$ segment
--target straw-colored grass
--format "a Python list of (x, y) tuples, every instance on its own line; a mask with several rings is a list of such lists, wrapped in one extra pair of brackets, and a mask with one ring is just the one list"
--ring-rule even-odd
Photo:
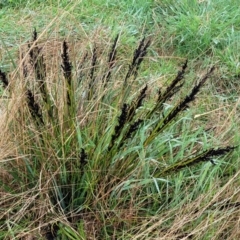
[[(2, 47), (0, 52), (1, 60), (0, 70), (6, 73), (10, 84), (2, 91), (0, 121), (0, 239), (91, 239), (240, 239), (239, 222), (239, 163), (238, 148), (232, 152), (231, 146), (239, 146), (238, 86), (237, 52), (230, 51), (231, 46), (236, 46), (238, 30), (234, 1), (230, 1), (232, 8), (220, 0), (213, 3), (203, 1), (190, 4), (177, 2), (170, 8), (169, 1), (145, 1), (134, 4), (129, 1), (109, 2), (96, 1), (67, 3), (63, 1), (49, 2), (47, 8), (32, 1), (26, 5), (11, 3), (11, 8), (3, 8), (9, 20), (0, 19), (3, 32), (1, 36)], [(42, 55), (46, 70), (34, 68), (29, 52), (40, 48), (39, 60)], [(142, 63), (133, 63), (134, 50), (142, 55), (145, 46), (147, 50)], [(112, 55), (113, 62), (108, 60), (115, 38), (119, 32), (116, 58)], [(164, 92), (172, 82), (178, 71), (186, 78)], [(184, 97), (191, 95), (199, 82), (201, 86), (197, 95), (190, 100)], [(29, 30), (36, 27), (39, 32), (33, 42)], [(189, 60), (187, 70), (182, 69), (187, 56)], [(70, 58), (64, 54), (64, 39), (67, 44), (66, 52)], [(208, 79), (204, 85), (200, 82), (207, 75)], [(231, 34), (226, 26), (231, 23)], [(143, 36), (147, 36), (138, 49)], [(209, 71), (214, 64), (215, 71)], [(12, 22), (20, 22), (17, 27)], [(68, 62), (72, 65), (70, 72)], [(152, 44), (147, 46), (148, 39)], [(35, 76), (46, 76), (39, 79)], [(138, 74), (133, 75), (137, 68)], [(44, 88), (39, 82), (45, 83)], [(159, 95), (159, 88), (163, 95)]]

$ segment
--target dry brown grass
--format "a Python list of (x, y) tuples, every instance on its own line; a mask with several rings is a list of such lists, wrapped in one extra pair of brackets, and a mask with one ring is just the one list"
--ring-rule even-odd
[(164, 214), (158, 215), (150, 219), (146, 220), (136, 229), (134, 229), (135, 233), (133, 239), (137, 240), (152, 239), (166, 239), (170, 240), (179, 239), (212, 239), (216, 240), (225, 239), (231, 239), (235, 240), (240, 238), (240, 190), (239, 186), (240, 172), (239, 170), (231, 179), (222, 186), (217, 186), (207, 194), (200, 196), (195, 200), (180, 207), (175, 206), (175, 209), (171, 209)]
[[(80, 216), (83, 218), (86, 231), (89, 233), (88, 239), (96, 239), (98, 234), (103, 226), (101, 217), (111, 219), (109, 224), (115, 224), (114, 219), (116, 219), (116, 224), (115, 228), (121, 227), (121, 223), (128, 224), (131, 229), (131, 224), (135, 225), (130, 233), (133, 239), (139, 240), (152, 239), (207, 239), (213, 232), (212, 239), (240, 239), (240, 224), (239, 220), (240, 216), (240, 211), (239, 206), (235, 207), (234, 203), (240, 203), (240, 193), (239, 184), (240, 172), (238, 172), (225, 183), (221, 182), (216, 182), (215, 188), (208, 194), (202, 195), (195, 200), (180, 207), (176, 207), (165, 212), (149, 218), (136, 218), (136, 214), (134, 208), (130, 209), (119, 209), (119, 213), (106, 211), (89, 213), (85, 216)], [(17, 194), (9, 194), (0, 188), (0, 206), (4, 209), (10, 209), (1, 213), (1, 217), (9, 216), (7, 217), (16, 224), (23, 216), (27, 216), (31, 224), (27, 226), (25, 232), (21, 232), (16, 236), (20, 239), (36, 239), (45, 233), (49, 223), (59, 221), (69, 224), (64, 215), (57, 213), (53, 208), (48, 194), (49, 186), (52, 176), (47, 174), (46, 170), (43, 165), (39, 180), (34, 190), (30, 192), (24, 192)], [(26, 44), (19, 49), (19, 68), (10, 75), (10, 82), (16, 82), (9, 87), (13, 87), (13, 94), (8, 102), (3, 105), (3, 111), (0, 121), (2, 131), (0, 138), (0, 161), (1, 165), (0, 174), (0, 178), (5, 182), (11, 183), (12, 179), (7, 170), (10, 167), (24, 170), (22, 158), (17, 151), (18, 144), (26, 144), (15, 140), (20, 136), (11, 135), (14, 131), (9, 129), (9, 123), (15, 119), (16, 115), (23, 106), (24, 98), (23, 90), (25, 85), (18, 85), (24, 79), (22, 73), (24, 62), (28, 58), (26, 54), (28, 48)], [(230, 126), (228, 119), (235, 115), (237, 108), (237, 104), (234, 108), (228, 109), (229, 105), (223, 104), (219, 106), (218, 104), (211, 105), (212, 98), (208, 98), (208, 101), (205, 105), (206, 112), (196, 117), (201, 122), (203, 122), (202, 117), (206, 117), (210, 123), (209, 127), (214, 127), (214, 130), (217, 135), (225, 138)], [(38, 41), (48, 67), (47, 72), (47, 79), (49, 87), (59, 83), (51, 81), (59, 78), (59, 67), (61, 64), (61, 53), (62, 43), (60, 40), (50, 39), (46, 41), (39, 39)], [(69, 39), (70, 53), (70, 57), (76, 69), (86, 48), (87, 39), (80, 41), (76, 41)], [(85, 115), (83, 119), (94, 119), (98, 112), (93, 112), (94, 106), (91, 106), (89, 110)], [(99, 45), (105, 43), (105, 47), (102, 51), (104, 52), (110, 45), (110, 40), (104, 39), (101, 42), (95, 33), (93, 39), (97, 39)], [(24, 133), (24, 128), (21, 133), (23, 141), (34, 141), (37, 139), (30, 139)], [(20, 190), (20, 186), (16, 182), (12, 182), (12, 187)], [(27, 81), (34, 77), (29, 68), (29, 75)], [(104, 189), (99, 189), (99, 194), (107, 194)], [(102, 200), (102, 205), (104, 205), (105, 200), (98, 196), (98, 200)], [(11, 213), (12, 208), (18, 208), (17, 212)], [(23, 114), (18, 120), (21, 126), (21, 118), (25, 117)], [(49, 153), (49, 160), (55, 153)], [(93, 46), (88, 45), (91, 51)], [(200, 102), (205, 100), (199, 97)], [(97, 99), (94, 104), (98, 104)], [(103, 183), (103, 188), (107, 187)], [(232, 140), (229, 136), (228, 141)], [(116, 81), (116, 88), (118, 84)]]

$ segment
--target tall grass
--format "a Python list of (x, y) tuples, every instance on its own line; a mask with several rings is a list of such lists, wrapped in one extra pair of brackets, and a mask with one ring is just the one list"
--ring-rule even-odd
[[(192, 88), (183, 91), (188, 61), (183, 62), (180, 70), (168, 86), (158, 88), (146, 82), (142, 82), (139, 77), (143, 61), (146, 57), (151, 45), (151, 39), (143, 38), (134, 51), (131, 62), (118, 61), (118, 51), (121, 39), (118, 34), (110, 47), (104, 50), (97, 44), (90, 45), (79, 55), (75, 52), (76, 48), (65, 40), (62, 42), (61, 53), (55, 51), (50, 61), (47, 55), (35, 30), (32, 39), (27, 46), (25, 53), (20, 55), (18, 68), (9, 75), (1, 71), (0, 76), (7, 95), (10, 99), (6, 108), (5, 128), (11, 139), (12, 151), (1, 160), (1, 167), (5, 173), (1, 180), (2, 184), (2, 197), (1, 232), (4, 239), (18, 239), (23, 236), (51, 237), (56, 236), (60, 239), (121, 239), (125, 231), (130, 233), (123, 239), (132, 239), (131, 231), (147, 218), (163, 213), (172, 206), (179, 204), (186, 204), (184, 196), (188, 191), (184, 187), (194, 188), (194, 184), (191, 180), (191, 173), (201, 171), (202, 167), (217, 168), (216, 177), (220, 167), (215, 165), (218, 157), (231, 153), (234, 147), (226, 145), (213, 147), (214, 142), (210, 139), (211, 133), (202, 127), (197, 130), (193, 120), (187, 110), (191, 106), (204, 84), (214, 71), (214, 67), (209, 67), (204, 76), (195, 83)], [(197, 199), (203, 190), (191, 195), (189, 199)]]
[(239, 49), (239, 28), (238, 24), (239, 20), (239, 14), (237, 6), (238, 2), (234, 0), (219, 0), (215, 1), (154, 1), (154, 18), (163, 32), (166, 38), (165, 47), (174, 48), (178, 55), (188, 56), (190, 58), (199, 59), (203, 60), (207, 58), (207, 60), (211, 59), (211, 62), (216, 62), (223, 67), (225, 75), (227, 73), (231, 76), (233, 76), (239, 72), (239, 64), (237, 54), (232, 51), (232, 49)]

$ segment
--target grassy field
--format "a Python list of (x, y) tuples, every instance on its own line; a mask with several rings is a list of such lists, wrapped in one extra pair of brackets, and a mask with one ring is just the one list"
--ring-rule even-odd
[(240, 239), (240, 182), (239, 145), (239, 62), (240, 12), (237, 0), (196, 1), (146, 0), (135, 0), (52, 1), (2, 0), (0, 4), (0, 77), (2, 83), (0, 103), (0, 239), (134, 239), (138, 240), (153, 239)]

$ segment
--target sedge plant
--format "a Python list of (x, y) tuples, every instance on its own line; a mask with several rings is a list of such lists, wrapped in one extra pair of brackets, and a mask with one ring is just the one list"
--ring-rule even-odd
[(214, 67), (210, 68), (204, 76), (183, 97), (180, 93), (184, 86), (187, 64), (186, 60), (180, 70), (170, 84), (164, 88), (149, 94), (149, 90), (155, 90), (147, 82), (143, 84), (138, 78), (143, 61), (151, 44), (151, 40), (143, 37), (133, 54), (132, 60), (127, 66), (119, 62), (117, 52), (121, 35), (116, 36), (108, 54), (101, 53), (99, 46), (93, 46), (82, 54), (76, 62), (72, 62), (69, 49), (69, 43), (64, 39), (60, 56), (59, 69), (55, 75), (51, 75), (35, 29), (25, 55), (21, 57), (20, 67), (11, 75), (0, 71), (0, 78), (9, 98), (19, 103), (15, 109), (9, 102), (8, 109), (7, 128), (13, 138), (14, 152), (1, 163), (11, 181), (1, 180), (4, 197), (2, 201), (5, 210), (1, 215), (1, 230), (6, 238), (16, 239), (40, 225), (40, 237), (63, 239), (106, 239), (110, 238), (119, 239), (122, 230), (137, 224), (138, 220), (164, 210), (174, 196), (174, 192), (166, 190), (163, 184), (168, 184), (168, 179), (191, 168), (200, 168), (203, 162), (215, 162), (211, 159), (230, 153), (234, 147), (230, 146), (203, 147), (198, 142), (204, 129), (195, 132), (188, 128), (189, 139), (195, 137), (195, 142), (187, 140), (182, 148), (180, 143), (182, 131), (178, 124), (187, 114), (187, 110), (207, 80), (213, 73)]

